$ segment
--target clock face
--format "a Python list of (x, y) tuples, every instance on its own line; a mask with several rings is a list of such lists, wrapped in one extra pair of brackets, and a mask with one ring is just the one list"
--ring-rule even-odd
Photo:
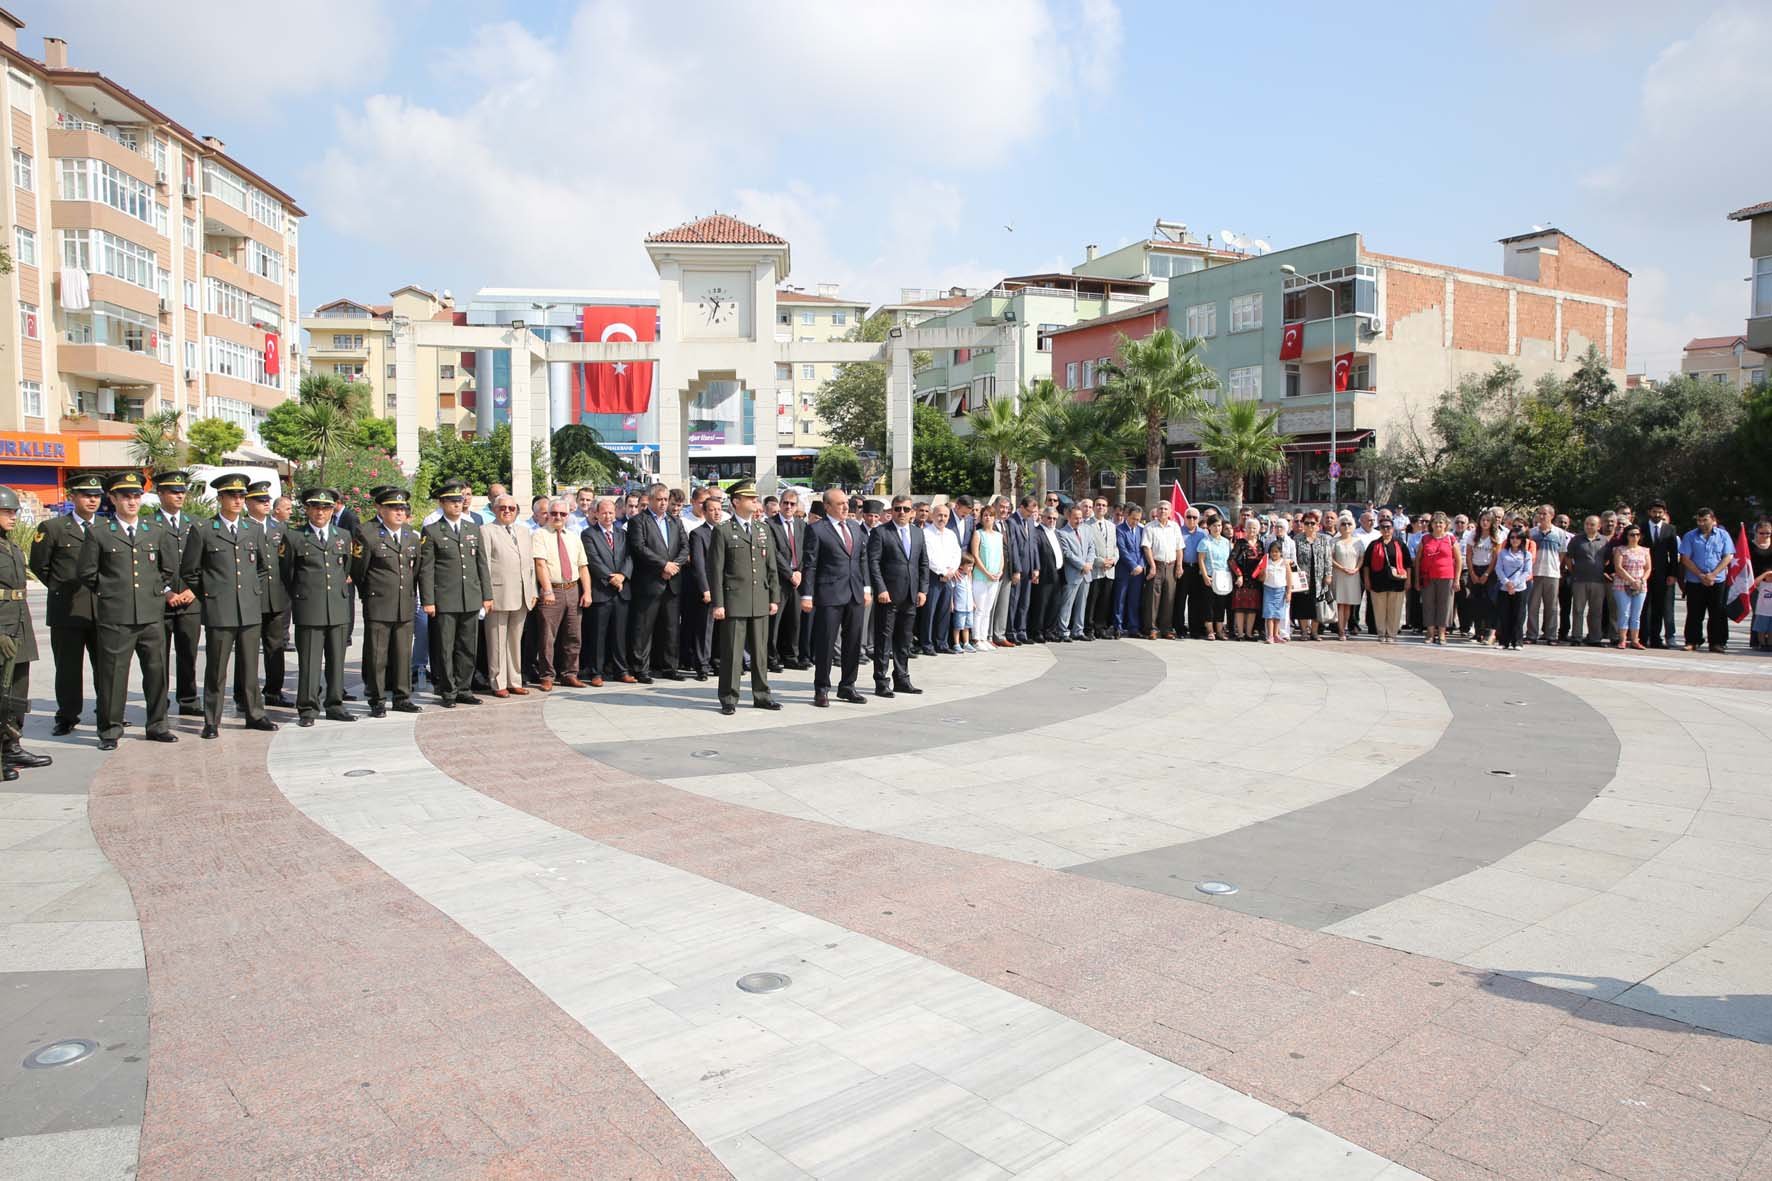
[(712, 285), (703, 292), (697, 306), (706, 326), (719, 326), (735, 321), (737, 304), (735, 294), (730, 292), (724, 286)]
[(684, 285), (684, 332), (688, 336), (735, 338), (744, 331), (746, 302), (750, 296), (741, 274), (703, 273), (686, 275)]

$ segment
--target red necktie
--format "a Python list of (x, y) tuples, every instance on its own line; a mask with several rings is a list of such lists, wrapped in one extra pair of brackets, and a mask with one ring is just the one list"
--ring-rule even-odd
[(606, 544), (613, 555), (613, 537), (612, 530), (606, 527), (604, 531), (605, 532)]
[(853, 554), (853, 544), (845, 523), (839, 523), (838, 527), (842, 537), (845, 547), (847, 553)]
[(795, 536), (794, 522), (790, 520), (785, 522), (789, 545), (791, 562), (797, 563), (797, 547)]
[(571, 568), (568, 556), (567, 548), (564, 543), (564, 532), (556, 533), (560, 570), (560, 582), (564, 583), (570, 580), (575, 571)]

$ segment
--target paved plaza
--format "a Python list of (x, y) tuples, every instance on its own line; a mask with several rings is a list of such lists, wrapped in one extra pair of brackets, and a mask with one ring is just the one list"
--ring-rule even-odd
[[(0, 1168), (4, 1178), (521, 1177), (552, 1178), (1205, 1178), (1214, 1181), (1655, 1181), (1772, 1178), (1772, 660), (1572, 649), (1117, 641), (918, 660), (920, 695), (812, 711), (809, 672), (776, 677), (783, 712), (718, 714), (712, 683), (617, 686), (261, 735), (229, 722), (219, 740), (149, 747), (134, 726), (113, 755), (96, 751), (89, 725), (62, 741), (34, 714), (27, 743), (57, 758), (0, 793)], [(27, 1054), (68, 1037), (96, 1042), (93, 1055), (65, 1067), (22, 1069)], [(736, 987), (755, 972), (788, 977), (775, 992)]]

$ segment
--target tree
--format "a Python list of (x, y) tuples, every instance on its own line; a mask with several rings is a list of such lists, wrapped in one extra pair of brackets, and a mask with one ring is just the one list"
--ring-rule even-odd
[(1203, 396), (1218, 385), (1216, 376), (1200, 354), (1201, 342), (1196, 338), (1184, 339), (1167, 326), (1142, 339), (1133, 340), (1121, 333), (1117, 340), (1117, 359), (1104, 363), (1099, 396), (1124, 403), (1128, 412), (1144, 424), (1146, 471), (1145, 497), (1147, 510), (1153, 510), (1160, 493), (1160, 471), (1168, 424), (1200, 417), (1208, 408)]
[(383, 418), (364, 418), (358, 422), (354, 440), (356, 445), (364, 448), (392, 453), (397, 450), (397, 438), (396, 425), (392, 420)]
[(859, 484), (862, 478), (862, 466), (859, 458), (853, 449), (843, 444), (832, 444), (822, 448), (814, 464), (812, 474), (813, 483), (821, 488), (839, 484), (846, 488)]
[(313, 453), (300, 426), (303, 404), (295, 400), (285, 400), (274, 406), (260, 424), (259, 438), (270, 451), (294, 463), (299, 463), (313, 458)]
[(1008, 397), (991, 399), (970, 412), (971, 438), (978, 447), (994, 460), (996, 473), (995, 490), (999, 493), (1012, 496), (1015, 492), (1010, 465), (1026, 454), (1028, 425), (1020, 416), (1013, 401)]
[(372, 391), (367, 384), (350, 381), (338, 375), (314, 372), (303, 377), (298, 386), (298, 398), (304, 404), (329, 404), (353, 419), (367, 416), (372, 402)]
[(245, 439), (245, 431), (238, 424), (218, 418), (212, 417), (198, 420), (190, 424), (188, 431), (189, 457), (193, 463), (213, 465), (221, 463), (225, 455), (241, 446)]
[(1051, 378), (1040, 378), (1029, 386), (1024, 386), (1020, 392), (1018, 413), (1024, 425), (1022, 453), (1016, 458), (1021, 464), (1034, 466), (1037, 493), (1043, 501), (1047, 488), (1047, 461), (1058, 462), (1050, 459), (1051, 439), (1046, 420), (1052, 409), (1069, 394), (1060, 389)]
[(1249, 475), (1271, 473), (1284, 463), (1283, 445), (1287, 438), (1277, 432), (1278, 411), (1262, 411), (1256, 402), (1234, 401), (1206, 413), (1200, 423), (1200, 445), (1202, 453), (1215, 472), (1222, 474), (1228, 482), (1230, 495), (1229, 517), (1232, 521), (1238, 519), (1244, 501), (1245, 483)]
[(597, 431), (587, 425), (574, 423), (563, 426), (554, 432), (551, 441), (554, 476), (562, 483), (576, 485), (613, 483), (616, 475), (626, 467), (617, 456), (605, 448)]
[(352, 444), (356, 434), (356, 423), (347, 411), (334, 402), (322, 400), (300, 404), (295, 425), (296, 434), (307, 454), (313, 457), (316, 473), (323, 483), (327, 474), (329, 456)]
[(1108, 437), (1113, 430), (1115, 409), (1102, 401), (1079, 401), (1072, 397), (1060, 397), (1054, 400), (1037, 404), (1032, 425), (1033, 447), (1037, 458), (1054, 464), (1069, 477), (1073, 496), (1080, 498), (1090, 493), (1090, 471), (1093, 463), (1109, 450)]
[(146, 416), (137, 426), (128, 448), (131, 461), (151, 473), (175, 466), (180, 462), (186, 449), (179, 440), (177, 427), (183, 411), (167, 408)]
[(991, 486), (992, 462), (970, 439), (962, 439), (955, 435), (944, 412), (932, 406), (918, 402), (914, 407), (911, 477), (913, 493), (959, 495), (985, 495)]

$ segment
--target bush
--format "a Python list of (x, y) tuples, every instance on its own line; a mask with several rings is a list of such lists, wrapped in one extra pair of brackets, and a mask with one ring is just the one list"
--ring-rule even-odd
[(846, 488), (858, 485), (862, 479), (862, 464), (854, 450), (842, 444), (831, 444), (821, 450), (813, 466), (812, 481), (817, 488), (840, 484)]
[[(327, 464), (328, 486), (336, 488), (343, 494), (344, 504), (356, 512), (360, 519), (367, 521), (376, 514), (370, 494), (371, 487), (386, 484), (404, 485), (405, 481), (393, 456), (380, 449), (353, 447), (329, 456)], [(320, 477), (314, 464), (304, 464), (296, 467), (292, 495), (319, 482)]]

